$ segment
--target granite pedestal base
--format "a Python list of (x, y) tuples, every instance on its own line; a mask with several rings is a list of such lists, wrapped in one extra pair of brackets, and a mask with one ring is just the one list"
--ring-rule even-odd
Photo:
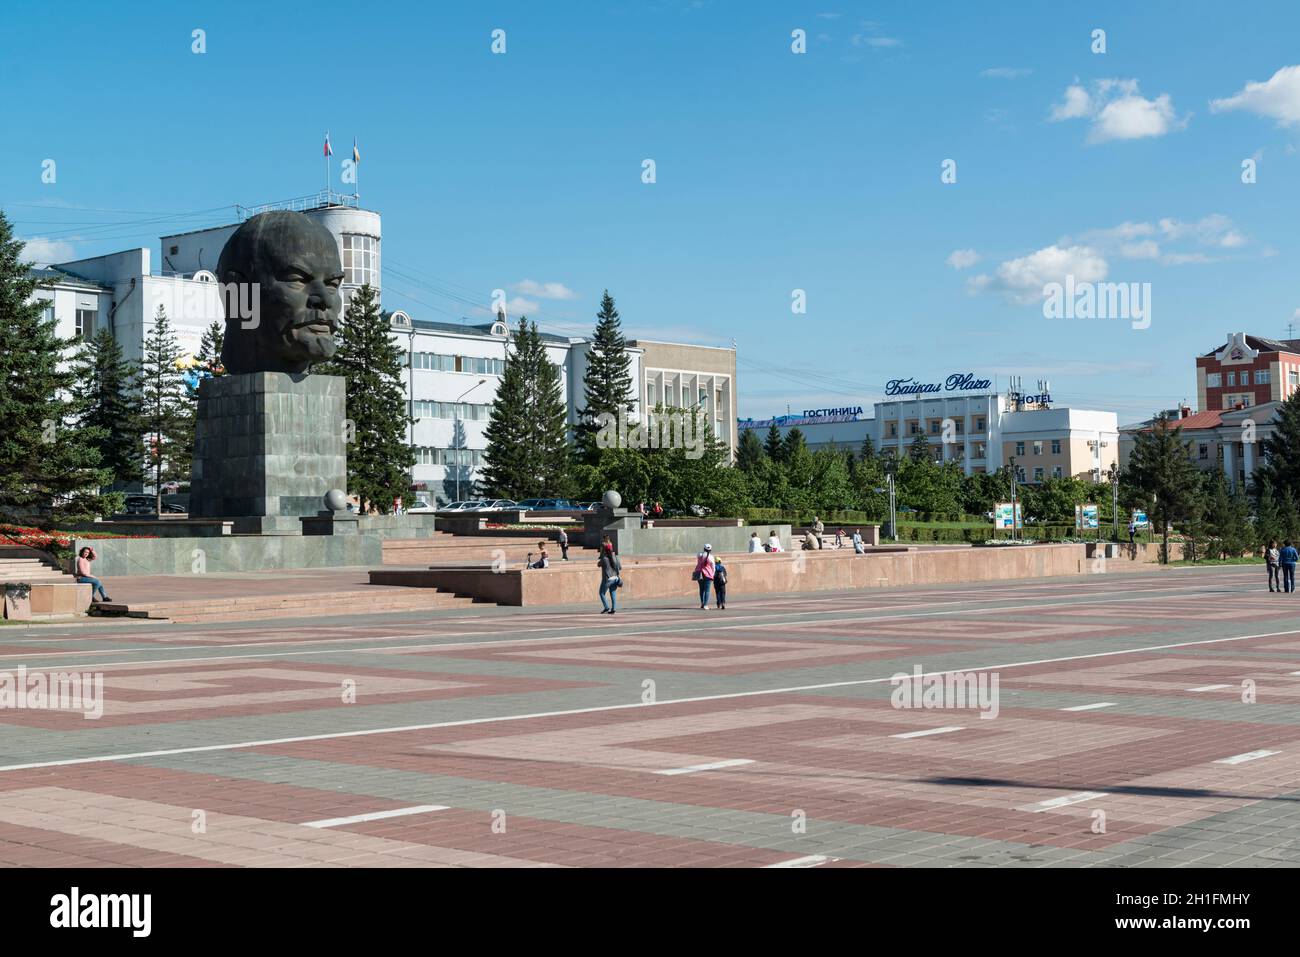
[(328, 490), (346, 488), (345, 379), (332, 376), (263, 372), (209, 378), (200, 383), (189, 511), (191, 517), (270, 520), (237, 523), (235, 532), (252, 531), (262, 534), (298, 534), (301, 530), (296, 518), (316, 515)]

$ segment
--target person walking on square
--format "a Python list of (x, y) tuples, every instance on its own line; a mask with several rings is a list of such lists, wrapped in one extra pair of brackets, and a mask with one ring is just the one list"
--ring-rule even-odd
[(1279, 559), (1279, 551), (1276, 540), (1270, 540), (1265, 549), (1265, 557), (1268, 575), (1269, 589), (1270, 593), (1282, 591), (1280, 578)]
[(727, 570), (721, 559), (716, 559), (715, 562), (713, 583), (715, 593), (717, 610), (725, 610), (727, 589)]
[(1288, 593), (1295, 593), (1295, 571), (1297, 560), (1300, 556), (1296, 549), (1288, 539), (1279, 553), (1279, 560), (1282, 572), (1284, 591)]
[(692, 577), (698, 584), (699, 588), (700, 606), (702, 610), (708, 610), (709, 590), (715, 574), (715, 561), (712, 555), (712, 545), (706, 543), (701, 551), (697, 556), (697, 565)]
[(75, 564), (75, 574), (77, 583), (90, 584), (92, 588), (92, 601), (111, 602), (111, 598), (107, 595), (100, 580), (92, 574), (92, 564), (97, 558), (97, 554), (88, 546), (82, 548), (79, 552)]
[(568, 560), (569, 539), (565, 530), (561, 528), (558, 535), (558, 543), (561, 550), (563, 562)]
[(613, 550), (612, 542), (606, 541), (602, 547), (598, 562), (601, 573), (601, 580), (599, 595), (603, 607), (602, 614), (608, 613), (613, 615), (616, 611), (616, 591), (621, 585), (621, 561), (618, 556)]

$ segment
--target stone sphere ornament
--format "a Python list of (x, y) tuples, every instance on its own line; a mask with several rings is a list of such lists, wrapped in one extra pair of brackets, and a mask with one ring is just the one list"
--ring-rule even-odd
[(605, 492), (602, 498), (603, 505), (612, 510), (618, 509), (622, 503), (621, 495), (616, 491), (610, 490)]
[(324, 497), (326, 508), (332, 511), (342, 511), (346, 508), (347, 500), (346, 494), (338, 488), (329, 490)]

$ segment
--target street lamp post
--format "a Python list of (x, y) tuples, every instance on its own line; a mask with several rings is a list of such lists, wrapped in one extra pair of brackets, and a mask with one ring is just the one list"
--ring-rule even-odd
[(1015, 455), (1009, 458), (1010, 469), (1011, 491), (1012, 519), (1012, 531), (1011, 540), (1016, 541), (1018, 537), (1019, 510), (1018, 509), (1018, 490), (1016, 460)]
[(461, 489), (461, 455), (464, 445), (463, 440), (458, 438), (461, 431), (461, 421), (459, 415), (459, 404), (467, 395), (479, 386), (487, 382), (485, 378), (480, 380), (472, 386), (454, 401), (453, 449), (456, 453), (454, 467), (456, 474), (456, 501), (460, 501)]

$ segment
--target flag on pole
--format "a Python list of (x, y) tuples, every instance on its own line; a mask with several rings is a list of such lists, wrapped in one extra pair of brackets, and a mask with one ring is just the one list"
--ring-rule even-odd
[(329, 134), (327, 131), (323, 149), (323, 156), (327, 158), (332, 156), (333, 154), (332, 148), (330, 142)]
[(360, 159), (359, 151), (357, 145), (356, 139), (354, 137), (354, 144), (352, 154), (352, 158), (354, 166), (359, 165)]

